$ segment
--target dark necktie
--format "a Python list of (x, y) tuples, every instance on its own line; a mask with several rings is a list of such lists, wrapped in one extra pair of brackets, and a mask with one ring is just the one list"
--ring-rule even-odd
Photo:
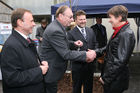
[(30, 44), (31, 42), (30, 38), (27, 38), (27, 40)]

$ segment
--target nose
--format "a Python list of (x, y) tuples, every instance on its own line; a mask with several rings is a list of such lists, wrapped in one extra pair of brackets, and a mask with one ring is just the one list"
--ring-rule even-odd
[(73, 20), (75, 19), (71, 18), (71, 22), (75, 21)]
[(35, 22), (33, 22), (33, 26), (37, 25), (35, 23)]

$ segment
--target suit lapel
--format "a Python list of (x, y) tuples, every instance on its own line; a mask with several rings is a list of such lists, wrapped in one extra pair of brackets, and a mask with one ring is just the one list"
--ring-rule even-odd
[(88, 43), (90, 36), (89, 38), (90, 34), (86, 27), (85, 26), (86, 36), (86, 40)]

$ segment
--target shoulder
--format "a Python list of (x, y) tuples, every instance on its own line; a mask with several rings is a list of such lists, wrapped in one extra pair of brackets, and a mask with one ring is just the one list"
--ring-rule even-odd
[(36, 30), (39, 30), (43, 28), (40, 26), (36, 28), (38, 29)]
[(58, 23), (54, 20), (54, 21), (49, 24), (45, 30), (44, 34), (50, 35), (56, 32), (63, 32), (62, 28), (60, 27)]
[(74, 33), (78, 30), (78, 29), (79, 28), (75, 27), (71, 30), (67, 32), (71, 34)]
[(105, 26), (101, 24), (102, 27), (105, 28), (107, 28)]
[(129, 27), (131, 26), (127, 25), (124, 27), (124, 30), (123, 28), (120, 34), (120, 37), (123, 38), (131, 38), (129, 37), (134, 38), (135, 38), (135, 36), (133, 30)]
[(99, 28), (98, 27), (98, 25), (96, 24), (90, 27), (93, 29)]
[(10, 37), (5, 41), (3, 48), (6, 47), (17, 48), (17, 47), (19, 43), (17, 39), (12, 35), (8, 36)]
[(93, 29), (88, 27), (85, 27), (86, 30), (92, 32), (93, 32)]

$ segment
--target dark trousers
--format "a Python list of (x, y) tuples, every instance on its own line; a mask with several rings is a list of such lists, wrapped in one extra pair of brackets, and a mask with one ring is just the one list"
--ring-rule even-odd
[(47, 91), (44, 93), (57, 93), (57, 82), (52, 82), (54, 83), (45, 83), (45, 87), (46, 87), (45, 91)]
[(73, 86), (73, 93), (81, 93), (81, 88), (83, 84), (83, 89), (84, 93), (92, 93), (93, 87), (93, 71), (89, 71), (85, 70), (86, 71), (72, 71)]

